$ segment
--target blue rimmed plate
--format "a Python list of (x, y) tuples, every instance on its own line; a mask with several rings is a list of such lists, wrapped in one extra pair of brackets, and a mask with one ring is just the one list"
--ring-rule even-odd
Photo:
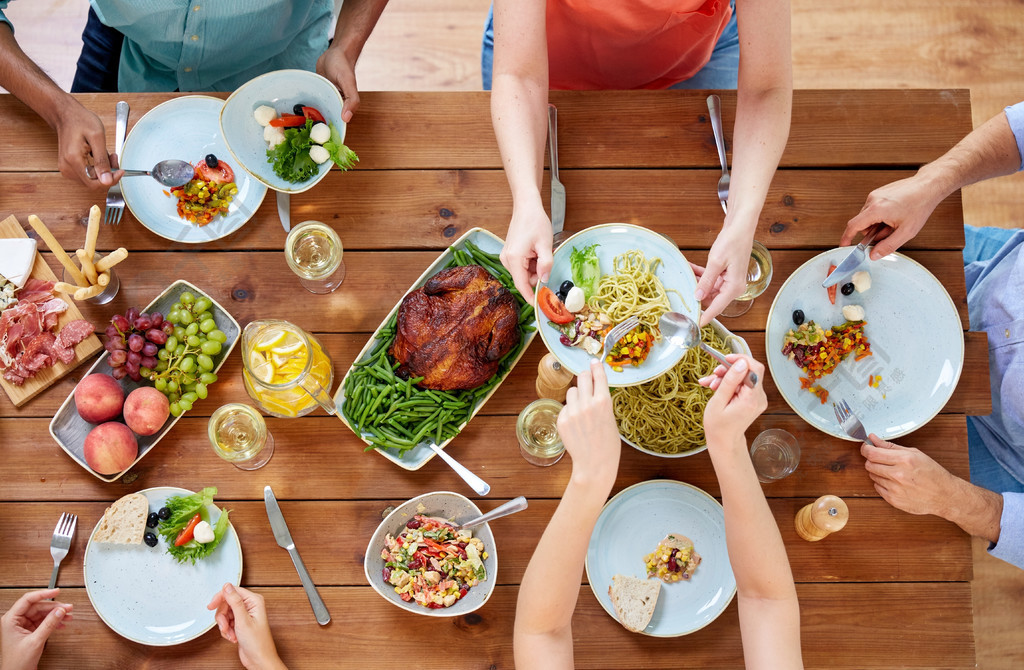
[(261, 204), (267, 191), (266, 187), (247, 173), (232, 157), (221, 134), (219, 119), (223, 101), (209, 96), (184, 96), (167, 101), (152, 109), (137, 122), (125, 140), (120, 163), (124, 167), (149, 170), (160, 160), (177, 159), (196, 164), (211, 153), (227, 163), (233, 170), (238, 193), (230, 204), (228, 213), (217, 217), (205, 226), (198, 226), (181, 219), (177, 212), (177, 199), (164, 193), (168, 188), (148, 177), (134, 177), (122, 179), (121, 186), (126, 205), (139, 222), (157, 235), (176, 242), (199, 244), (219, 239), (236, 231), (252, 217)]
[[(149, 646), (172, 646), (197, 638), (215, 626), (214, 612), (205, 607), (226, 582), (238, 585), (243, 571), (240, 541), (231, 526), (220, 544), (210, 556), (195, 563), (179, 563), (167, 552), (164, 539), (160, 538), (157, 546), (96, 543), (91, 537), (86, 548), (83, 568), (87, 594), (95, 611), (107, 626), (126, 639)], [(158, 487), (138, 491), (149, 499), (149, 511), (157, 511), (170, 496), (191, 495), (192, 491), (175, 487)], [(215, 522), (221, 510), (210, 504), (207, 508)]]
[(589, 543), (586, 561), (588, 581), (597, 599), (610, 616), (617, 618), (608, 591), (615, 574), (642, 578), (646, 576), (644, 556), (654, 550), (665, 536), (674, 533), (689, 537), (702, 560), (690, 580), (669, 584), (663, 583), (655, 612), (644, 633), (656, 637), (677, 637), (697, 631), (714, 621), (728, 606), (736, 592), (736, 584), (727, 552), (723, 507), (705, 491), (688, 484), (672, 480), (650, 480), (624, 489), (606, 503), (597, 521)]
[[(572, 280), (570, 257), (573, 248), (582, 248), (595, 244), (602, 274), (612, 273), (614, 257), (632, 250), (642, 251), (648, 261), (658, 258), (662, 261), (654, 272), (666, 290), (673, 289), (679, 293), (668, 291), (671, 310), (685, 314), (695, 321), (699, 320), (700, 306), (694, 297), (697, 282), (693, 272), (684, 256), (670, 239), (643, 227), (624, 223), (610, 223), (590, 227), (569, 237), (555, 252), (549, 281), (537, 286), (548, 286), (554, 292), (566, 280)], [(637, 367), (624, 367), (622, 372), (615, 372), (606, 364), (605, 368), (610, 386), (616, 387), (637, 385), (660, 376), (678, 363), (684, 352), (663, 340), (655, 343), (647, 359)], [(577, 374), (588, 366), (592, 357), (581, 348), (565, 346), (560, 341), (560, 332), (550, 325), (537, 305), (535, 294), (534, 301), (538, 322), (538, 331), (545, 345), (567, 369)]]
[[(798, 415), (814, 427), (837, 438), (852, 440), (839, 426), (830, 401), (846, 400), (869, 431), (889, 440), (911, 433), (931, 420), (949, 400), (961, 374), (964, 357), (963, 328), (955, 305), (940, 281), (918, 262), (898, 252), (862, 266), (871, 274), (872, 284), (869, 290), (845, 296), (837, 289), (835, 306), (829, 303), (826, 289), (820, 287), (831, 264), (837, 264), (851, 252), (849, 247), (822, 252), (802, 265), (783, 283), (771, 307), (766, 328), (767, 365), (783, 398)], [(854, 304), (865, 308), (865, 330), (873, 355), (854, 362), (852, 355), (840, 363), (834, 371), (816, 384), (829, 392), (828, 403), (821, 404), (818, 396), (800, 388), (801, 369), (781, 353), (786, 332), (795, 326), (791, 316), (797, 308), (824, 328), (843, 323), (842, 306)], [(880, 375), (882, 379), (877, 388), (869, 386), (870, 377)]]

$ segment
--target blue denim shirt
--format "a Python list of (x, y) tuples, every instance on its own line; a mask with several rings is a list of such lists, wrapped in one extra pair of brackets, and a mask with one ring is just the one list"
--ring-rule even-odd
[[(988, 416), (975, 418), (975, 427), (993, 457), (1015, 478), (1024, 483), (1024, 230), (1018, 230), (991, 259), (972, 263), (965, 267), (968, 306), (972, 330), (987, 333), (989, 345), (990, 378), (993, 413)], [(991, 554), (1024, 569), (1024, 494), (1004, 492), (999, 543), (989, 548)], [(1024, 169), (1024, 102), (1006, 108), (1005, 112), (1022, 158), (1020, 169)]]
[[(278, 69), (314, 70), (318, 58), (327, 48), (333, 0), (91, 0), (91, 5), (102, 22), (124, 34), (118, 77), (119, 91), (231, 91), (258, 75)], [(0, 21), (11, 23), (2, 13), (11, 0), (0, 0)]]

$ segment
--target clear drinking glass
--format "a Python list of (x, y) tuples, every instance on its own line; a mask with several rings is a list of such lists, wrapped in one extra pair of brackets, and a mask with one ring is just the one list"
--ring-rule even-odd
[(522, 457), (535, 466), (550, 466), (559, 461), (564, 454), (565, 448), (557, 431), (556, 421), (563, 405), (557, 401), (545, 397), (529, 404), (519, 415), (516, 428), (517, 436)]
[(223, 459), (244, 470), (255, 470), (265, 465), (274, 453), (274, 438), (268, 430), (261, 414), (247, 404), (232, 403), (221, 406), (213, 413), (208, 423), (208, 435), (214, 451)]
[(755, 239), (752, 246), (751, 257), (748, 265), (746, 281), (746, 291), (734, 300), (721, 312), (721, 316), (730, 317), (736, 317), (746, 313), (751, 307), (755, 298), (761, 295), (769, 286), (773, 272), (772, 258), (767, 248)]
[(299, 276), (300, 282), (305, 289), (316, 294), (324, 294), (332, 292), (341, 285), (346, 275), (346, 269), (342, 259), (343, 255), (343, 248), (341, 240), (333, 228), (319, 221), (305, 221), (292, 228), (286, 239), (285, 250), (286, 261), (294, 273)]
[[(85, 301), (94, 304), (104, 304), (108, 303), (114, 299), (119, 291), (120, 283), (114, 267), (105, 271), (109, 273), (109, 281), (99, 294), (91, 298), (86, 299)], [(72, 285), (77, 285), (74, 279), (65, 267), (63, 271), (62, 281)], [(95, 253), (94, 263), (102, 259), (102, 255)]]
[(763, 483), (770, 483), (784, 478), (796, 470), (800, 457), (800, 450), (799, 443), (793, 435), (783, 429), (768, 429), (759, 434), (753, 441), (750, 448), (751, 458), (759, 480)]

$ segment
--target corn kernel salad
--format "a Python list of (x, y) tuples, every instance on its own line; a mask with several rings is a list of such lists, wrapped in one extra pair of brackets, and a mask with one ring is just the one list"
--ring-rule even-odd
[(644, 560), (648, 578), (656, 577), (668, 583), (672, 583), (690, 579), (701, 561), (701, 557), (696, 551), (691, 540), (681, 535), (669, 535), (659, 543), (655, 551), (645, 556)]
[(202, 227), (209, 223), (217, 216), (227, 213), (234, 196), (239, 192), (234, 180), (233, 171), (222, 161), (218, 161), (214, 158), (215, 167), (211, 168), (206, 162), (202, 162), (196, 170), (195, 177), (183, 186), (172, 188), (168, 195), (177, 198), (177, 211), (180, 218)]
[(816, 385), (816, 381), (834, 372), (839, 363), (852, 354), (856, 362), (872, 355), (871, 346), (864, 332), (866, 321), (848, 321), (840, 325), (825, 329), (818, 325), (813, 320), (801, 325), (795, 330), (789, 330), (785, 337), (782, 352), (797, 364), (806, 377), (801, 377), (801, 387), (817, 395), (822, 405), (828, 400), (828, 391)]
[(618, 342), (614, 344), (605, 361), (615, 372), (622, 372), (623, 366), (629, 365), (636, 367), (643, 363), (648, 356), (655, 341), (655, 336), (646, 325), (640, 324), (630, 331)]
[(394, 587), (397, 594), (406, 602), (415, 602), (428, 608), (437, 609), (451, 606), (466, 595), (471, 587), (486, 579), (486, 571), (482, 561), (488, 556), (481, 539), (472, 536), (472, 530), (459, 530), (442, 520), (416, 514), (397, 537), (387, 535), (381, 556), (385, 563), (382, 573), (383, 579)]

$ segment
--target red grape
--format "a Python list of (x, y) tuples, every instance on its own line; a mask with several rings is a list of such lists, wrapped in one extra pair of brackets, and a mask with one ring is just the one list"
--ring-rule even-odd
[(132, 351), (127, 353), (127, 363), (133, 365), (137, 368), (141, 363), (141, 359), (142, 357), (140, 353)]
[(143, 336), (136, 333), (134, 333), (128, 337), (127, 345), (129, 349), (134, 352), (139, 352), (143, 347), (145, 343)]
[(117, 350), (112, 352), (109, 357), (109, 365), (112, 367), (118, 367), (124, 365), (127, 360), (128, 354), (125, 350)]
[(174, 326), (170, 321), (165, 321), (160, 325), (164, 333), (169, 336), (174, 333)]
[[(146, 342), (142, 347), (141, 352), (144, 357), (155, 357), (159, 349), (155, 343), (150, 342)], [(145, 367), (151, 367), (150, 365)]]
[(131, 325), (125, 317), (121, 315), (115, 315), (111, 320), (111, 324), (121, 333), (128, 333), (131, 329)]
[(109, 340), (107, 344), (110, 345), (109, 351), (118, 350), (125, 350), (127, 347), (123, 339), (120, 336), (114, 339)]
[(168, 336), (164, 331), (155, 327), (145, 332), (145, 337), (151, 342), (161, 346), (166, 343)]
[(156, 367), (158, 363), (158, 359), (154, 356), (143, 356), (140, 362), (141, 366), (147, 368), (152, 369)]
[(120, 333), (115, 326), (112, 324), (107, 326), (105, 333), (107, 337), (112, 339), (114, 338), (118, 338), (121, 336)]
[(163, 315), (159, 312), (155, 312), (151, 315), (152, 325), (153, 328), (158, 328), (162, 325), (163, 319)]
[(127, 375), (127, 371), (123, 365), (118, 367), (114, 367), (111, 372), (111, 376), (116, 380), (122, 379)]
[(125, 316), (128, 322), (132, 322), (140, 316), (140, 311), (135, 307), (131, 307), (126, 311)]
[(141, 316), (134, 321), (133, 325), (136, 330), (142, 332), (146, 331), (152, 327), (152, 321), (147, 314), (146, 316)]

